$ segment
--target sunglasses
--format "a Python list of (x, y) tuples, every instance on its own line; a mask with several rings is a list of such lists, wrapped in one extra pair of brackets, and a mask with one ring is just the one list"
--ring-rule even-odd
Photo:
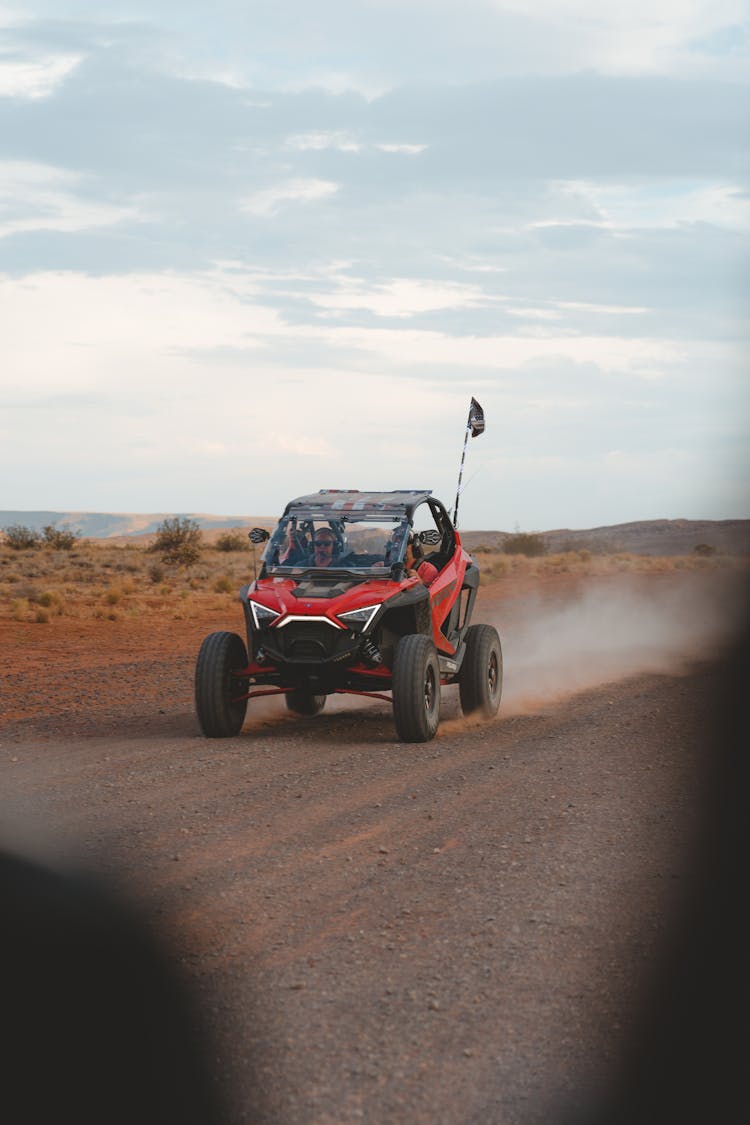
[(332, 548), (334, 545), (334, 540), (326, 538), (327, 539), (317, 539), (313, 542), (315, 547), (319, 547)]

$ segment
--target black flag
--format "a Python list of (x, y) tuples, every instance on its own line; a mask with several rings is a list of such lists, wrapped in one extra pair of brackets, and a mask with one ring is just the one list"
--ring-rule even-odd
[(476, 437), (482, 434), (485, 429), (484, 413), (482, 408), (475, 398), (472, 397), (468, 420), (472, 437)]
[(469, 433), (474, 437), (478, 436), (484, 432), (485, 428), (484, 411), (476, 399), (472, 396), (464, 438), (463, 451), (460, 465), (457, 491), (453, 519), (454, 527), (458, 527), (457, 521), (458, 505), (461, 488), (463, 470)]

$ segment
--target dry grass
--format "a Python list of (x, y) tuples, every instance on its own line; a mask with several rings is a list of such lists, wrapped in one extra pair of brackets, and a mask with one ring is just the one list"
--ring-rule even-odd
[[(254, 576), (251, 550), (229, 552), (210, 545), (204, 547), (199, 562), (188, 568), (156, 563), (146, 544), (83, 540), (71, 551), (12, 550), (0, 544), (0, 619), (52, 625), (61, 617), (107, 621), (154, 616), (183, 619), (199, 611), (222, 610), (237, 599), (240, 588)], [(747, 559), (725, 556), (704, 557), (697, 555), (658, 558), (628, 554), (592, 555), (586, 549), (535, 558), (480, 549), (475, 555), (484, 585), (502, 583), (504, 579), (542, 580), (555, 575), (568, 574), (579, 576), (615, 574), (623, 571), (638, 574), (694, 570), (722, 570), (746, 568)]]
[(479, 551), (473, 555), (480, 569), (482, 585), (500, 582), (507, 577), (538, 578), (560, 574), (574, 574), (582, 577), (594, 575), (598, 576), (626, 572), (634, 574), (665, 574), (689, 570), (735, 570), (747, 567), (747, 560), (741, 557), (716, 555), (711, 557), (704, 557), (699, 555), (658, 557), (639, 555), (620, 552), (609, 555), (601, 554), (593, 555), (586, 549), (531, 558), (521, 555), (509, 555), (492, 551)]
[(253, 577), (251, 550), (230, 553), (206, 546), (197, 565), (188, 568), (157, 563), (144, 544), (114, 544), (107, 541), (83, 540), (71, 551), (15, 551), (0, 544), (0, 619), (50, 624), (58, 617), (107, 621), (155, 615), (185, 618), (197, 609), (222, 608), (238, 596), (239, 589)]

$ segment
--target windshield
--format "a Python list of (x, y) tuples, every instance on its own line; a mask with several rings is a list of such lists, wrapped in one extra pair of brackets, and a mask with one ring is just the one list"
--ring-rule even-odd
[(390, 577), (391, 567), (402, 562), (411, 527), (405, 514), (384, 518), (381, 512), (371, 518), (365, 513), (349, 514), (331, 519), (322, 517), (320, 512), (298, 510), (282, 518), (266, 546), (263, 557), (266, 574), (280, 574), (309, 569), (328, 569), (352, 571), (374, 577)]

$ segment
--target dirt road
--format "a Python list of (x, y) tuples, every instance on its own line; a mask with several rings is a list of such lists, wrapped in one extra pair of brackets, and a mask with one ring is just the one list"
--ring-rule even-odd
[[(690, 879), (686, 865), (700, 812), (701, 764), (716, 691), (716, 666), (706, 660), (669, 672), (644, 672), (585, 688), (584, 661), (575, 661), (574, 695), (561, 667), (558, 688), (531, 704), (527, 682), (508, 671), (509, 704), (491, 724), (462, 720), (455, 687), (445, 690), (439, 737), (420, 747), (397, 744), (387, 704), (335, 699), (315, 720), (291, 718), (276, 700), (251, 713), (240, 737), (216, 744), (197, 737), (191, 702), (192, 656), (205, 629), (237, 626), (234, 609), (225, 621), (180, 623), (144, 637), (122, 625), (102, 638), (102, 627), (58, 637), (56, 670), (48, 664), (49, 642), (27, 628), (5, 682), (0, 756), (6, 829), (16, 845), (94, 863), (137, 898), (167, 937), (209, 1014), (217, 1079), (232, 1095), (234, 1121), (261, 1119), (285, 1123), (412, 1122), (541, 1123), (588, 1104), (606, 1080), (630, 1028), (675, 907)], [(483, 596), (483, 619), (504, 611), (520, 665), (530, 657), (529, 622), (540, 603), (521, 591), (513, 601)], [(543, 612), (561, 630), (575, 592), (557, 589)], [(656, 660), (653, 644), (641, 664)]]

